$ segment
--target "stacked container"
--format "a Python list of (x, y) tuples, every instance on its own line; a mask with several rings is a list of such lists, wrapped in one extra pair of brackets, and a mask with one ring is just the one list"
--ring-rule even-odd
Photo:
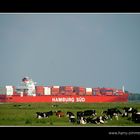
[(14, 91), (13, 86), (5, 86), (6, 90), (6, 95), (11, 96), (13, 95)]
[(107, 96), (112, 96), (113, 94), (113, 88), (101, 88), (101, 94)]
[(60, 86), (60, 88), (59, 92), (61, 95), (65, 95), (65, 86)]
[(36, 95), (39, 96), (44, 95), (44, 86), (37, 86), (35, 87), (36, 93)]
[(65, 86), (65, 95), (72, 95), (73, 91), (73, 86)]
[(92, 88), (86, 88), (86, 95), (92, 95)]
[(51, 95), (51, 87), (44, 87), (44, 95)]
[(53, 86), (51, 89), (51, 95), (59, 95), (60, 90), (60, 86)]
[(82, 95), (80, 96), (85, 95), (86, 91), (84, 87), (79, 87), (79, 92), (78, 90), (79, 95)]
[(92, 88), (93, 94), (93, 95), (97, 96), (101, 96), (100, 88)]

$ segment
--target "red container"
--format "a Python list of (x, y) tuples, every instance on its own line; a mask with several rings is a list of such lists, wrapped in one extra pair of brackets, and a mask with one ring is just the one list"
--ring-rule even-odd
[(63, 96), (65, 93), (65, 86), (61, 86), (59, 91)]
[(74, 91), (77, 95), (79, 91), (79, 88), (77, 87), (73, 87), (73, 93)]
[(85, 95), (86, 93), (86, 92), (85, 88), (81, 87), (79, 87), (78, 90), (78, 95)]
[(53, 86), (51, 89), (51, 95), (59, 95), (60, 93), (60, 87), (58, 86)]
[(59, 92), (59, 89), (57, 88), (51, 88), (51, 92)]
[(44, 86), (37, 86), (35, 87), (36, 91), (36, 95), (44, 95)]
[(73, 92), (73, 86), (65, 86), (65, 91)]

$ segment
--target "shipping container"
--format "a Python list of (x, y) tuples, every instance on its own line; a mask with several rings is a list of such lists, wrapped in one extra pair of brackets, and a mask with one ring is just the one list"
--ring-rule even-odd
[(79, 92), (78, 90), (78, 95), (85, 95), (86, 93), (86, 89), (84, 87), (80, 87), (78, 88)]
[(92, 88), (92, 94), (95, 95), (100, 95), (101, 93), (100, 92), (100, 88)]
[(51, 95), (51, 87), (44, 87), (44, 95)]
[(13, 95), (14, 89), (13, 91), (13, 86), (11, 86), (7, 85), (6, 87), (5, 85), (6, 91), (6, 95), (11, 96)]
[(73, 92), (73, 86), (65, 86), (65, 91)]
[(92, 95), (92, 88), (86, 88), (86, 95)]
[(36, 93), (36, 95), (44, 95), (44, 86), (37, 86), (35, 87)]
[(60, 91), (60, 86), (53, 86), (51, 89), (51, 95), (59, 95)]
[(59, 91), (61, 95), (64, 95), (65, 93), (65, 86), (60, 86)]

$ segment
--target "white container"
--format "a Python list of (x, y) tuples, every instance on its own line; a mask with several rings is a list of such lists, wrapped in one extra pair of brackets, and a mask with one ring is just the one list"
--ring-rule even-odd
[(92, 92), (92, 88), (86, 88), (86, 92)]
[(61, 86), (53, 86), (53, 88), (59, 88)]
[(51, 95), (51, 88), (49, 87), (44, 87), (44, 95)]
[(14, 86), (5, 86), (6, 90), (6, 95), (11, 95), (9, 96), (13, 95), (14, 90), (13, 87)]

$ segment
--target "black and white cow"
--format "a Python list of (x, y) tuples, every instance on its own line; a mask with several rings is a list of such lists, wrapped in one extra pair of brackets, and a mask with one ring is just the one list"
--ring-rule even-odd
[(132, 115), (132, 121), (134, 121), (136, 123), (140, 123), (140, 112), (133, 112)]
[(83, 111), (78, 111), (76, 115), (77, 115), (77, 123), (80, 124), (81, 117), (84, 117), (84, 115)]
[(36, 112), (36, 116), (37, 115), (36, 117), (39, 119), (46, 117), (45, 116), (44, 112)]
[(47, 111), (49, 112), (44, 112), (46, 118), (48, 118), (48, 117), (53, 115), (53, 111)]
[(125, 107), (123, 108), (123, 112), (122, 116), (125, 117), (132, 117), (133, 112), (134, 113), (137, 113), (139, 111), (135, 108), (131, 107)]
[(87, 123), (100, 124), (102, 124), (107, 123), (108, 117), (105, 115), (101, 116), (98, 116), (94, 118), (88, 117), (86, 120)]
[(97, 115), (96, 110), (87, 110), (83, 111), (78, 111), (77, 114), (77, 123), (80, 124), (82, 122), (84, 125), (86, 122), (85, 123), (86, 117), (93, 117)]
[(80, 120), (80, 124), (86, 124), (87, 122), (85, 117), (81, 117)]
[(51, 111), (47, 111), (49, 112), (36, 112), (37, 118), (39, 119), (44, 118), (48, 118), (48, 117), (53, 115), (53, 112)]
[(107, 109), (106, 111), (103, 111), (103, 114), (107, 115), (109, 118), (110, 119), (112, 120), (113, 117), (117, 118), (115, 119), (118, 120), (119, 115), (122, 115), (122, 113), (119, 109), (115, 108), (109, 108), (111, 109)]
[(67, 111), (66, 116), (69, 117), (69, 122), (73, 123), (77, 122), (76, 121), (74, 113), (70, 112), (68, 112)]
[(96, 110), (85, 110), (83, 113), (83, 114), (85, 117), (88, 116), (96, 116), (97, 115)]
[(96, 116), (97, 115), (96, 110), (87, 110), (83, 111), (78, 111), (77, 114), (77, 118), (91, 116)]

